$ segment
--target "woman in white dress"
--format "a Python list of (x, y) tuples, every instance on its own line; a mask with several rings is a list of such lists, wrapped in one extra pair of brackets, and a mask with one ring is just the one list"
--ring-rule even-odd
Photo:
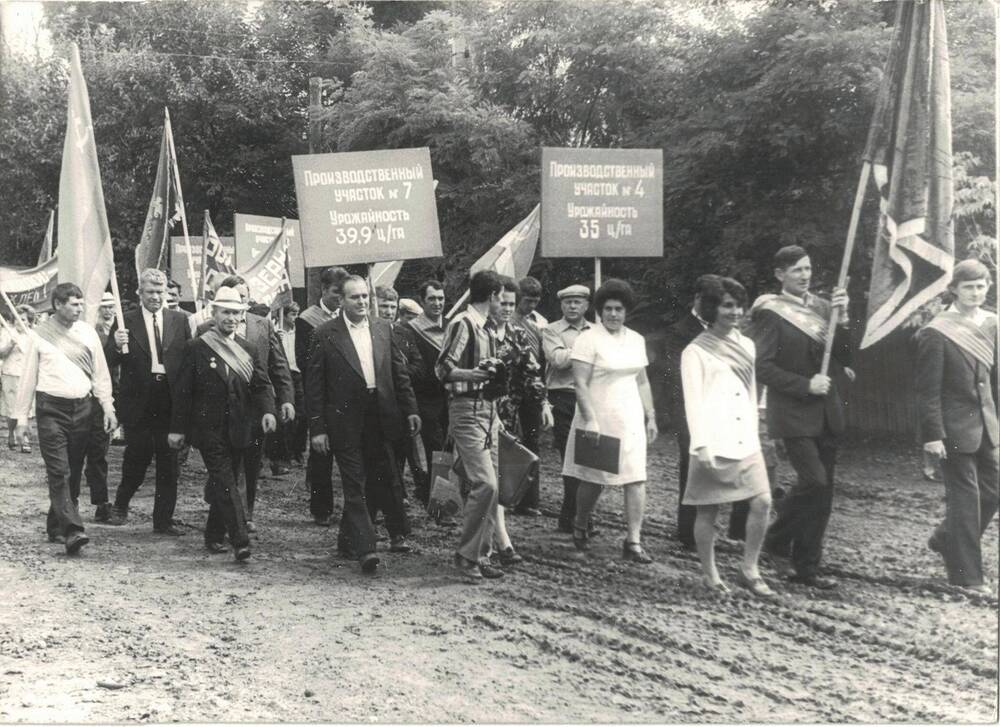
[[(653, 561), (641, 545), (641, 530), (645, 506), (646, 446), (658, 435), (651, 391), (645, 369), (648, 364), (644, 338), (625, 326), (626, 314), (634, 307), (635, 295), (627, 282), (610, 278), (595, 293), (595, 312), (601, 321), (579, 335), (572, 349), (572, 362), (577, 404), (564, 459), (563, 475), (579, 478), (573, 536), (574, 543), (581, 552), (588, 549), (588, 524), (604, 486), (622, 487), (624, 495), (627, 536), (623, 544), (623, 556), (626, 560), (645, 564)], [(578, 447), (597, 447), (601, 436), (610, 437), (619, 443), (617, 462), (595, 461), (588, 452), (578, 451)], [(577, 459), (583, 459), (598, 467), (580, 464)], [(577, 442), (577, 430), (581, 431), (582, 442)]]
[(771, 500), (768, 476), (759, 438), (757, 397), (754, 366), (755, 348), (752, 340), (739, 332), (738, 327), (743, 317), (747, 299), (744, 287), (731, 278), (721, 278), (700, 294), (698, 315), (711, 325), (684, 349), (681, 359), (681, 373), (687, 421), (691, 435), (689, 473), (683, 504), (697, 507), (694, 534), (702, 570), (702, 583), (706, 588), (722, 593), (730, 592), (717, 570), (714, 554), (715, 524), (720, 504), (749, 501), (743, 561), (737, 572), (738, 583), (760, 597), (774, 595), (758, 571), (758, 560), (767, 526)]
[[(8, 309), (3, 309), (3, 317), (9, 323), (0, 330), (0, 385), (2, 385), (2, 396), (0, 396), (0, 415), (7, 418), (9, 432), (8, 446), (12, 451), (17, 447), (14, 437), (16, 422), (13, 416), (19, 383), (24, 364), (23, 358), (27, 343), (25, 332), (18, 327)], [(34, 310), (29, 306), (18, 306), (20, 319), (31, 327), (35, 321)], [(26, 433), (20, 447), (21, 452), (29, 454), (32, 450), (30, 442)], [(29, 411), (34, 412), (34, 403)], [(33, 415), (29, 421), (29, 432), (31, 422)]]

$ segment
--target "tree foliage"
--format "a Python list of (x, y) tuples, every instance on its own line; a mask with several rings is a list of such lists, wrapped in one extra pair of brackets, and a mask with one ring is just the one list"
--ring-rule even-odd
[[(852, 0), (778, 2), (641, 0), (600, 3), (591, 0), (385, 3), (275, 1), (254, 5), (222, 0), (211, 2), (103, 3), (53, 4), (46, 9), (60, 57), (66, 39), (80, 42), (91, 98), (110, 220), (122, 272), (141, 228), (154, 173), (164, 105), (170, 108), (190, 218), (208, 208), (224, 234), (234, 211), (296, 216), (289, 155), (306, 151), (308, 77), (324, 77), (322, 152), (429, 146), (432, 153), (445, 258), (406, 264), (399, 287), (405, 291), (426, 274), (445, 275), (451, 295), (460, 294), (468, 264), (538, 203), (540, 145), (657, 148), (664, 149), (664, 258), (657, 260), (607, 260), (604, 273), (634, 280), (651, 312), (671, 314), (686, 308), (696, 276), (708, 270), (733, 274), (758, 293), (771, 283), (770, 257), (779, 245), (798, 243), (810, 248), (822, 283), (829, 285), (839, 264), (870, 114), (890, 40), (894, 4)], [(0, 104), (0, 214), (7, 262), (32, 262), (48, 210), (55, 202), (65, 114), (65, 65), (59, 56), (49, 59), (4, 58)], [(994, 258), (993, 7), (985, 0), (947, 3), (952, 69), (954, 146), (956, 151), (956, 230), (960, 253)], [(877, 218), (877, 199), (869, 191), (851, 280), (856, 301), (864, 297)], [(591, 276), (590, 261), (538, 259), (533, 270), (549, 291)]]

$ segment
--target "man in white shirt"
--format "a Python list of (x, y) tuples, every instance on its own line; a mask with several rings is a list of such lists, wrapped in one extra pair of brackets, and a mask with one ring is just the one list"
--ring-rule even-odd
[(84, 308), (83, 292), (73, 283), (58, 284), (52, 294), (53, 315), (34, 329), (34, 335), (29, 336), (15, 409), (17, 440), (22, 440), (26, 432), (32, 397), (36, 397), (36, 411), (40, 450), (45, 463), (49, 489), (50, 506), (46, 525), (50, 541), (64, 539), (66, 552), (74, 555), (89, 542), (78, 509), (81, 474), (89, 436), (93, 406), (101, 406), (105, 433), (112, 431), (117, 425), (112, 396), (111, 378), (98, 335), (93, 327), (79, 320)]

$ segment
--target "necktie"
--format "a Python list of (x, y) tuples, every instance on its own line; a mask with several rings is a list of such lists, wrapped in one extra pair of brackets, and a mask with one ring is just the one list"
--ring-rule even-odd
[(163, 357), (162, 340), (159, 326), (157, 321), (157, 317), (154, 313), (153, 318), (153, 327), (156, 351), (158, 363), (163, 364)]

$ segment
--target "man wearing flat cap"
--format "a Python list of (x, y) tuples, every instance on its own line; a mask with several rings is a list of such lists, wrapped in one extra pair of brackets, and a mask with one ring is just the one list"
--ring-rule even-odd
[(205, 530), (205, 546), (212, 552), (225, 552), (224, 540), (227, 534), (236, 559), (242, 561), (250, 557), (245, 476), (243, 468), (247, 450), (254, 446), (254, 426), (258, 421), (264, 433), (275, 432), (276, 426), (274, 391), (265, 368), (251, 343), (236, 334), (247, 307), (235, 289), (224, 286), (217, 289), (212, 305), (213, 327), (188, 343), (185, 349), (178, 378), (173, 387), (175, 396), (168, 441), (172, 448), (179, 449), (187, 441), (200, 450), (209, 475), (206, 493), (210, 508)]
[[(543, 350), (546, 362), (546, 380), (549, 404), (552, 410), (554, 443), (563, 459), (576, 405), (576, 398), (572, 368), (571, 355), (574, 343), (581, 332), (590, 328), (590, 323), (583, 317), (589, 306), (590, 291), (585, 285), (575, 284), (558, 291), (563, 317), (541, 329)], [(575, 477), (563, 476), (564, 494), (557, 527), (560, 532), (572, 533), (576, 507), (576, 493), (579, 482)]]

